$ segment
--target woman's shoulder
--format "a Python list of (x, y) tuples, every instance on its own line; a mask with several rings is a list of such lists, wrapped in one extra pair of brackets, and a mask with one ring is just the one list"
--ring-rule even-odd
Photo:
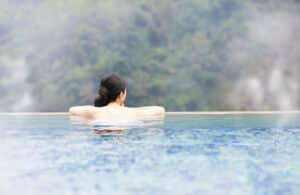
[(145, 106), (143, 107), (132, 107), (127, 108), (130, 112), (134, 113), (138, 119), (153, 118), (160, 118), (165, 116), (165, 108), (160, 106)]
[(132, 111), (138, 111), (136, 112), (141, 111), (147, 111), (152, 112), (150, 111), (154, 112), (152, 111), (156, 112), (165, 113), (165, 108), (161, 106), (145, 106), (141, 107), (125, 107), (129, 110)]
[(69, 109), (69, 113), (72, 115), (79, 116), (91, 119), (112, 119), (116, 118), (123, 119), (140, 119), (155, 118), (159, 118), (164, 117), (165, 113), (165, 108), (160, 106), (156, 106), (136, 107), (111, 107), (107, 106), (103, 107), (87, 106), (76, 106)]

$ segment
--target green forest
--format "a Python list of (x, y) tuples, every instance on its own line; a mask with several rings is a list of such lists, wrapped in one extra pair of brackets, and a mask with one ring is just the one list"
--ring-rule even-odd
[(265, 110), (296, 109), (300, 107), (299, 93), (300, 53), (299, 17), (300, 13), (300, 0), (268, 0), (264, 1), (226, 0), (59, 0), (1, 0), (0, 17), (0, 111), (67, 111), (70, 106), (92, 104), (97, 93), (100, 77), (113, 72), (123, 76), (127, 83), (127, 106), (163, 105), (169, 111), (195, 111), (232, 110)]

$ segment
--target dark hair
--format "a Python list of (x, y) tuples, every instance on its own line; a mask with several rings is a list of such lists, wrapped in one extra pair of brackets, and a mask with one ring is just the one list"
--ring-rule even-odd
[(101, 79), (99, 88), (98, 92), (98, 96), (96, 98), (94, 102), (94, 106), (99, 107), (105, 106), (111, 102), (115, 101), (120, 94), (120, 93), (125, 91), (126, 87), (126, 83), (125, 82), (121, 77), (116, 74), (110, 74)]

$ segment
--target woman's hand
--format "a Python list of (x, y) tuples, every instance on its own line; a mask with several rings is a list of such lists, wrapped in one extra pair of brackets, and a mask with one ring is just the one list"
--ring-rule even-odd
[(82, 117), (90, 119), (94, 117), (95, 109), (95, 107), (93, 106), (74, 106), (69, 109), (69, 113), (70, 115)]

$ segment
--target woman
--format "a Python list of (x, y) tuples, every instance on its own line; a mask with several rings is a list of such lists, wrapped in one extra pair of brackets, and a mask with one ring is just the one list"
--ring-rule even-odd
[(90, 120), (111, 121), (128, 121), (141, 120), (151, 118), (158, 118), (164, 116), (166, 110), (162, 107), (156, 106), (143, 107), (133, 108), (125, 107), (124, 103), (126, 99), (126, 84), (124, 80), (114, 73), (110, 75), (106, 76), (101, 80), (99, 89), (98, 94), (94, 102), (94, 106), (79, 106), (71, 107), (69, 110), (70, 115), (83, 117)]

